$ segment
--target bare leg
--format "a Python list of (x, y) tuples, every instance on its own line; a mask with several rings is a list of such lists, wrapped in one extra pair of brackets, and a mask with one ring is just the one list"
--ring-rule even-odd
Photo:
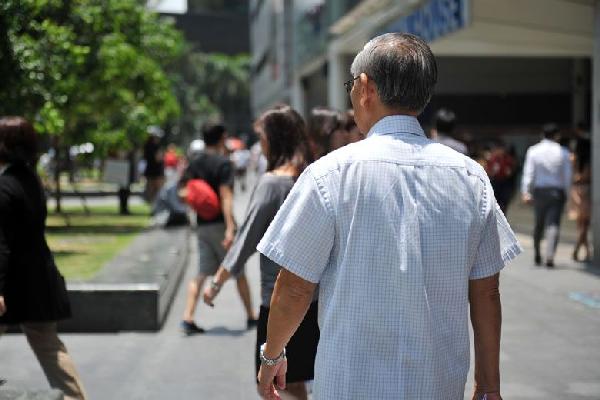
[(282, 391), (278, 391), (284, 400), (307, 400), (308, 396), (305, 383), (303, 382), (296, 382), (294, 383), (290, 383), (286, 384), (286, 389)]
[(582, 246), (585, 250), (585, 256), (584, 260), (589, 261), (591, 257), (590, 246), (589, 247), (588, 234), (590, 224), (590, 220), (586, 218), (582, 221), (581, 225), (580, 236), (578, 242), (579, 243), (580, 242)]
[(189, 322), (193, 322), (196, 308), (199, 296), (202, 288), (207, 276), (202, 274), (200, 274), (190, 281), (188, 285), (188, 289), (186, 305), (183, 316), (183, 320)]
[(256, 316), (253, 309), (250, 291), (248, 282), (246, 277), (243, 273), (237, 277), (236, 282), (239, 295), (242, 301), (247, 314), (247, 320), (255, 320)]
[(572, 257), (574, 261), (579, 261), (579, 257), (578, 255), (580, 248), (582, 245), (584, 240), (583, 235), (585, 234), (583, 230), (584, 228), (583, 223), (583, 219), (578, 217), (576, 221), (577, 231), (577, 241), (574, 248)]
[(22, 329), (44, 372), (51, 386), (61, 390), (65, 395), (65, 399), (74, 400), (84, 400), (86, 397), (82, 382), (75, 368), (75, 366), (62, 341), (58, 338), (56, 330), (56, 322), (49, 323), (26, 323), (21, 325)]

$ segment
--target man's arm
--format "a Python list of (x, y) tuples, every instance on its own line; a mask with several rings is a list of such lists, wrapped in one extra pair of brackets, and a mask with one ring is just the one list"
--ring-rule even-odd
[[(267, 332), (267, 339), (264, 354), (268, 359), (274, 359), (278, 357), (302, 321), (310, 305), (316, 285), (282, 268), (275, 285), (271, 300)], [(274, 381), (276, 377), (279, 388), (283, 389), (285, 385), (285, 367), (281, 369), (283, 362), (274, 366), (262, 365), (258, 375), (259, 383), (259, 394), (268, 399), (275, 399), (280, 398), (275, 394)]]
[(534, 167), (531, 152), (528, 150), (525, 157), (522, 179), (521, 191), (523, 200), (526, 203), (531, 201), (531, 187), (533, 179), (534, 173)]
[(566, 149), (564, 152), (563, 170), (564, 180), (564, 187), (565, 195), (568, 197), (573, 180), (573, 163), (570, 158), (569, 152)]
[(487, 394), (489, 400), (500, 398), (500, 381), (499, 362), (501, 327), (501, 306), (499, 288), (499, 273), (488, 278), (469, 280), (469, 292), (470, 312), (474, 335), (475, 361), (475, 386), (473, 399), (477, 399), (484, 394)]
[[(6, 312), (6, 307), (4, 297), (7, 276), (9, 267), (10, 251), (7, 238), (5, 237), (4, 230), (5, 226), (0, 226), (0, 317)], [(10, 211), (9, 206), (9, 197), (6, 191), (6, 186), (4, 190), (0, 190), (0, 223), (6, 220), (7, 216)]]
[(8, 272), (8, 263), (10, 252), (8, 245), (5, 240), (3, 231), (0, 227), (0, 316), (4, 315), (6, 308), (4, 298), (4, 292), (6, 281), (6, 276)]
[(222, 244), (225, 249), (229, 249), (230, 248), (235, 236), (235, 223), (233, 215), (233, 191), (230, 185), (221, 185), (219, 188), (221, 204), (221, 208), (223, 213), (224, 218), (226, 227), (225, 236)]

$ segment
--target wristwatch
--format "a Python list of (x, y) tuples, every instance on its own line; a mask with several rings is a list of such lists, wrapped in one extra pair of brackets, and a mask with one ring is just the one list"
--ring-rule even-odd
[(220, 290), (222, 286), (222, 285), (218, 283), (214, 278), (212, 281), (211, 279), (210, 285), (211, 289), (218, 293)]
[(286, 352), (285, 347), (282, 351), (279, 356), (274, 359), (272, 359), (265, 357), (264, 352), (266, 345), (266, 343), (265, 343), (261, 345), (259, 355), (260, 360), (262, 365), (273, 366), (278, 364), (282, 361), (286, 359)]

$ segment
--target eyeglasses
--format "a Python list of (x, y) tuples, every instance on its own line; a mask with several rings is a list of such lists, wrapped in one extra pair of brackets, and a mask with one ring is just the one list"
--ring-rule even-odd
[(344, 81), (344, 86), (348, 94), (350, 94), (354, 84), (354, 81), (360, 77), (360, 75), (359, 75), (345, 82)]

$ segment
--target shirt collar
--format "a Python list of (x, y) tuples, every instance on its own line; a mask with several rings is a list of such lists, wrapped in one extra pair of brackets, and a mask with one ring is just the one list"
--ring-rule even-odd
[(4, 174), (4, 173), (10, 166), (10, 164), (6, 164), (2, 166), (0, 166), (0, 175)]
[(405, 115), (395, 115), (391, 116), (387, 116), (378, 121), (375, 125), (372, 126), (367, 135), (367, 136), (378, 135), (384, 135), (402, 133), (406, 133), (425, 137), (425, 134), (421, 126), (416, 117)]

